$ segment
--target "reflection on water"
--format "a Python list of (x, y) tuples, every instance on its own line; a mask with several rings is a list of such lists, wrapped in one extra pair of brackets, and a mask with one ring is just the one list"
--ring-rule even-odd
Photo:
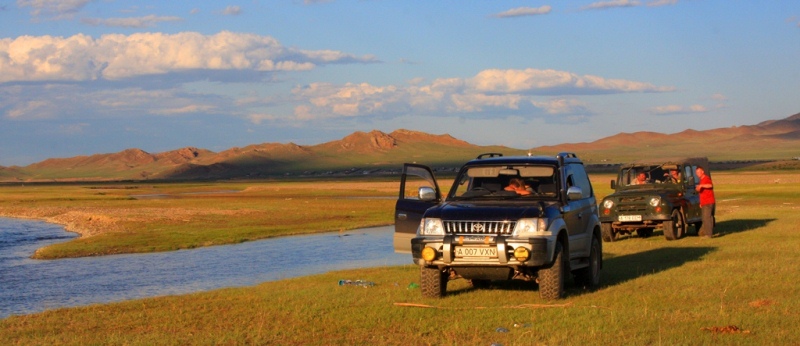
[(0, 218), (0, 319), (12, 315), (32, 313), (54, 308), (76, 306), (156, 296), (188, 293), (225, 287), (253, 285), (262, 282), (321, 273), (335, 270), (407, 264), (412, 263), (410, 255), (393, 253), (392, 245), (392, 226), (357, 230), (341, 235), (337, 232), (314, 235), (287, 237), (229, 245), (161, 253), (121, 255), (42, 261), (28, 258), (36, 249), (49, 244), (65, 241), (75, 236), (59, 226), (37, 221)]

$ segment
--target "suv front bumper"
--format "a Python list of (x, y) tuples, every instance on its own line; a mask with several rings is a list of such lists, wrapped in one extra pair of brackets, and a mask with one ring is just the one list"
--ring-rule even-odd
[[(536, 238), (516, 238), (504, 236), (490, 236), (482, 237), (483, 241), (465, 239), (464, 236), (448, 235), (443, 237), (416, 237), (411, 240), (411, 247), (414, 263), (423, 266), (455, 267), (459, 266), (504, 267), (516, 267), (520, 266), (531, 267), (543, 266), (549, 263), (552, 253), (547, 249), (552, 249), (556, 239), (550, 240), (544, 237)], [(487, 256), (483, 257), (477, 256), (459, 256), (455, 253), (460, 246), (472, 249), (496, 249), (496, 256)], [(523, 247), (528, 250), (529, 256), (521, 261), (514, 257), (514, 250), (519, 247)], [(422, 258), (422, 252), (425, 247), (430, 247), (436, 251), (435, 259), (428, 261)]]

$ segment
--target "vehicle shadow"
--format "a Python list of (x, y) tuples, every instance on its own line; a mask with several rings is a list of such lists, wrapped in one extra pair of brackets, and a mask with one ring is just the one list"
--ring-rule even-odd
[[(605, 287), (619, 284), (645, 276), (657, 274), (666, 270), (679, 267), (689, 262), (698, 261), (708, 254), (716, 250), (716, 247), (670, 247), (655, 249), (632, 254), (613, 257), (604, 259), (600, 286)], [(495, 281), (491, 283), (491, 289), (508, 290), (538, 290), (537, 284), (530, 282), (516, 280), (514, 281)], [(566, 283), (567, 296), (576, 296), (592, 292), (575, 284), (571, 274)], [(448, 295), (459, 294), (477, 290), (474, 288), (469, 287), (448, 292)]]
[[(750, 231), (763, 227), (776, 220), (777, 219), (735, 219), (733, 220), (729, 220), (717, 222), (714, 228), (715, 237), (721, 237), (732, 234)], [(691, 227), (694, 232), (688, 232), (690, 236), (697, 236), (697, 230), (694, 230), (694, 227)]]
[[(714, 230), (715, 237), (720, 237), (731, 234), (749, 231), (766, 226), (771, 222), (777, 219), (736, 219), (734, 220), (728, 220), (719, 222), (715, 225)], [(615, 241), (626, 241), (638, 239), (645, 239), (634, 233), (626, 235), (618, 235)], [(698, 236), (698, 229), (692, 225), (687, 226), (685, 237), (694, 237)], [(659, 230), (655, 230), (651, 236), (644, 238), (659, 237), (663, 237), (663, 231)]]
[(687, 263), (701, 260), (705, 256), (717, 250), (716, 247), (670, 247), (666, 248), (659, 248), (637, 253), (613, 257), (609, 258), (605, 258), (603, 264), (601, 286), (611, 286), (642, 277), (659, 273), (663, 271), (682, 266)]

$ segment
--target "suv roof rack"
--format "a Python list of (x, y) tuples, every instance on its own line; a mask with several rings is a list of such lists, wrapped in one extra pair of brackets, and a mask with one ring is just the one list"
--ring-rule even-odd
[(501, 157), (504, 155), (501, 153), (485, 153), (483, 154), (479, 154), (481, 155), (477, 156), (477, 159), (482, 159), (485, 157), (490, 157), (488, 158), (495, 157)]
[(557, 154), (557, 157), (570, 158), (577, 158), (577, 156), (575, 153), (571, 152), (561, 152)]

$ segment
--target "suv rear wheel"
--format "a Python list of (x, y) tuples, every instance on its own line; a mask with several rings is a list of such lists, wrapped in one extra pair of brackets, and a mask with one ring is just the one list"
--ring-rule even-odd
[(431, 268), (425, 267), (421, 267), (420, 271), (421, 275), (421, 289), (423, 297), (434, 298), (440, 298), (445, 295), (448, 277), (447, 273), (435, 267)]
[(597, 239), (593, 237), (591, 244), (589, 259), (589, 266), (585, 268), (580, 269), (575, 272), (575, 282), (585, 287), (585, 288), (592, 289), (596, 288), (599, 284), (600, 278), (600, 269), (602, 265), (601, 252), (601, 248), (600, 243)]
[(556, 244), (555, 253), (555, 257), (552, 265), (550, 268), (538, 270), (538, 278), (540, 297), (545, 300), (553, 300), (562, 298), (565, 291), (565, 279), (569, 265), (567, 261), (568, 256), (564, 256), (563, 252), (563, 248), (560, 242)]

